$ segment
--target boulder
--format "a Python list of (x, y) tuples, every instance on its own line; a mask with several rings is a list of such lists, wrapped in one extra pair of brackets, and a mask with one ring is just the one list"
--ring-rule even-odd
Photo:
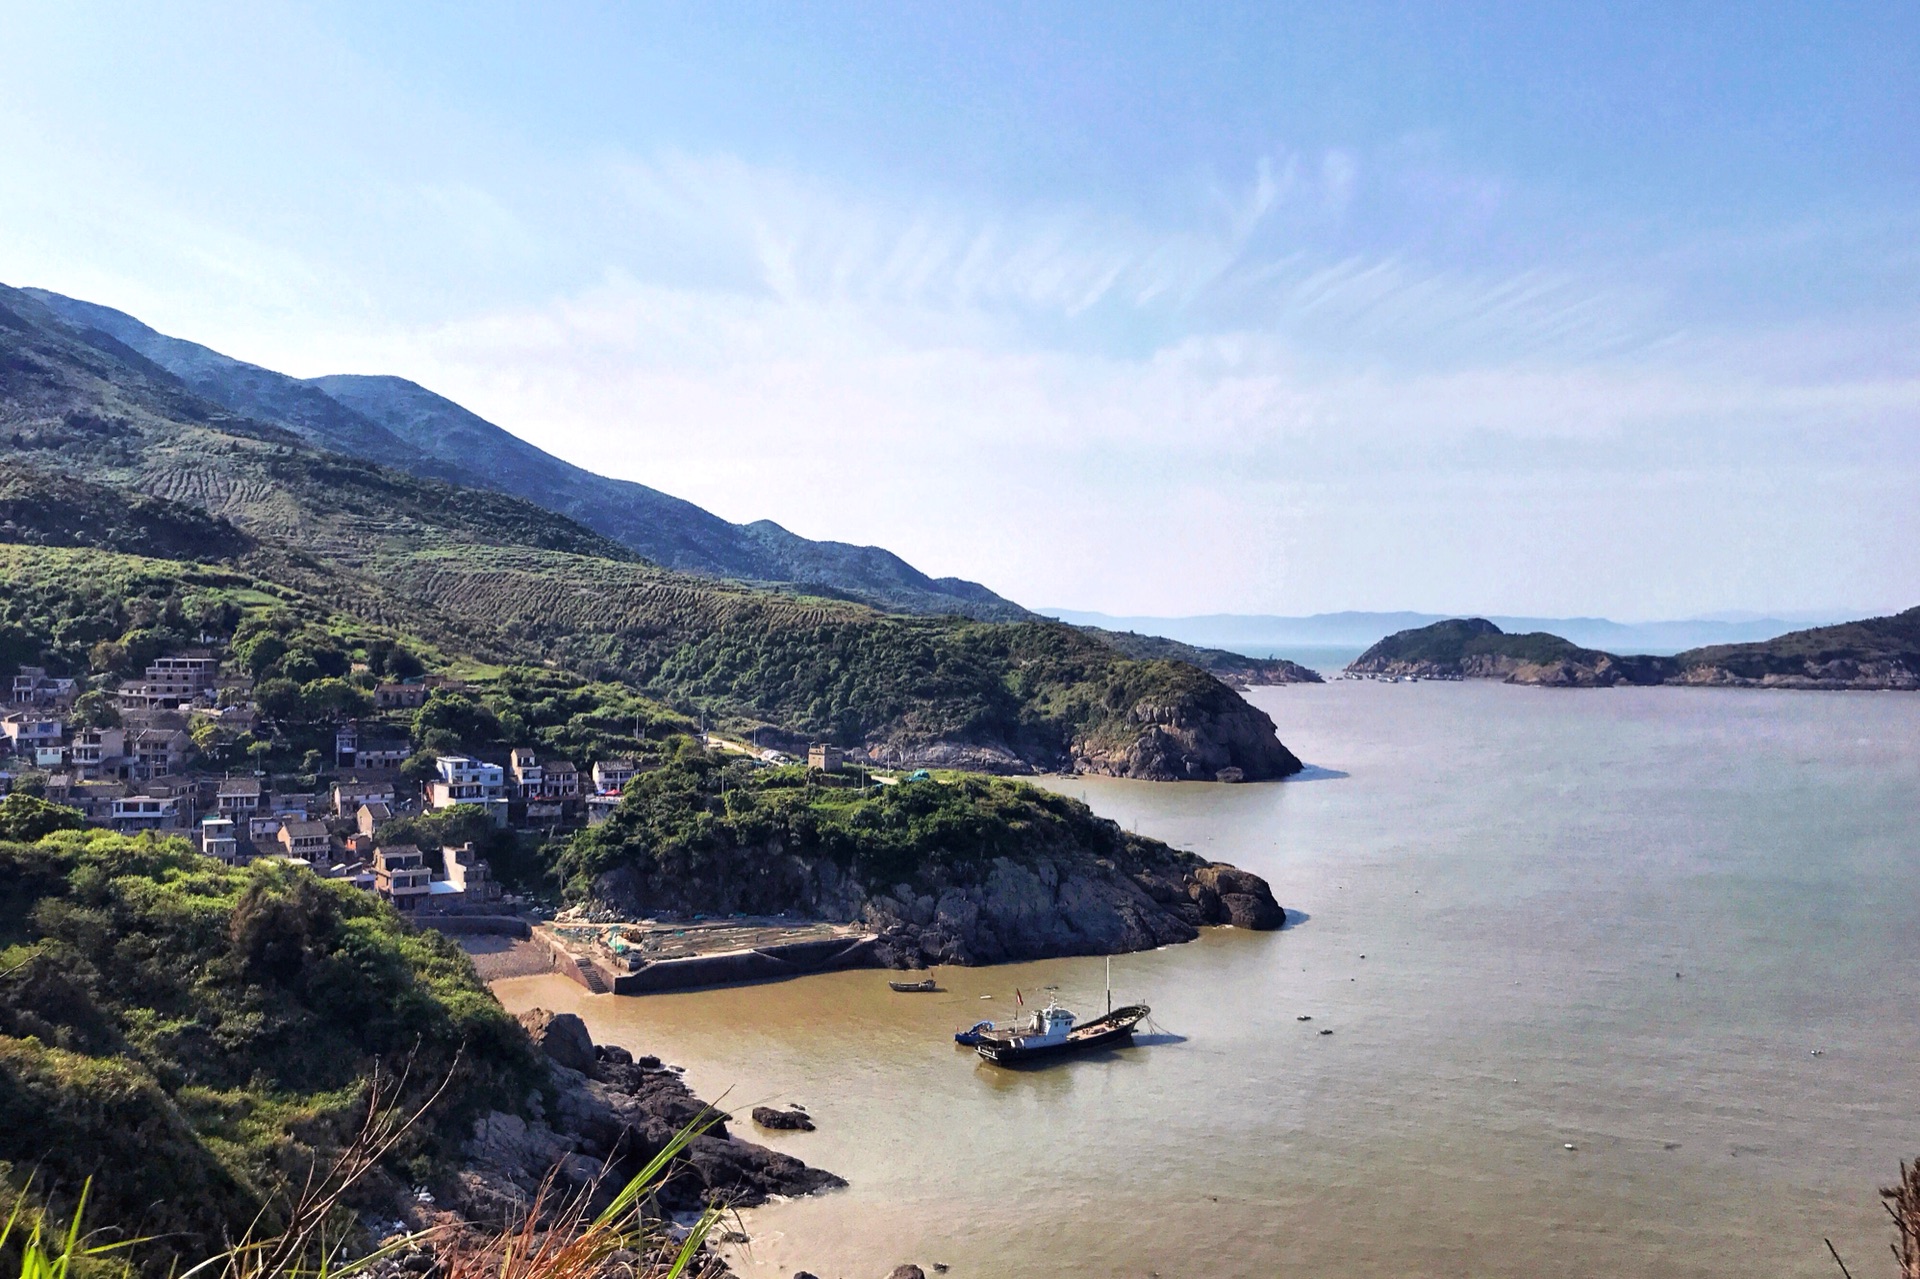
[(802, 1110), (796, 1109), (781, 1110), (766, 1106), (757, 1106), (751, 1112), (753, 1121), (758, 1125), (769, 1129), (799, 1131), (814, 1131), (815, 1126), (810, 1117)]
[(547, 1056), (560, 1065), (585, 1073), (593, 1071), (597, 1057), (591, 1037), (583, 1020), (575, 1014), (561, 1013), (535, 1008), (519, 1015), (517, 1019), (533, 1041)]
[(1254, 930), (1270, 930), (1282, 927), (1285, 922), (1285, 911), (1276, 901), (1268, 884), (1258, 876), (1225, 863), (1214, 863), (1195, 870), (1193, 877), (1194, 883), (1200, 890), (1194, 897), (1206, 908), (1209, 895), (1217, 899), (1217, 913), (1209, 920)]
[(911, 1264), (904, 1264), (895, 1268), (890, 1274), (887, 1279), (927, 1279), (921, 1267)]

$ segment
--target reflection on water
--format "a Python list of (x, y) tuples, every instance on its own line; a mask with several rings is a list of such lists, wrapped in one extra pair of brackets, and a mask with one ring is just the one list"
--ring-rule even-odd
[(1336, 776), (1307, 785), (1169, 786), (1064, 778), (1048, 782), (1132, 827), (1267, 875), (1283, 903), (1313, 919), (1276, 935), (1214, 931), (1195, 944), (1114, 960), (1115, 1001), (1151, 1003), (1156, 1024), (1137, 1046), (1043, 1070), (1005, 1072), (952, 1045), (952, 1032), (1048, 993), (1087, 1016), (1105, 1007), (1101, 959), (940, 971), (941, 995), (894, 995), (879, 972), (835, 973), (781, 984), (625, 1000), (591, 996), (555, 977), (502, 982), (506, 1002), (581, 1010), (599, 1036), (684, 1063), (694, 1086), (740, 1113), (757, 1103), (805, 1103), (821, 1131), (755, 1137), (850, 1178), (851, 1189), (746, 1214), (755, 1242), (735, 1266), (750, 1276), (882, 1274), (901, 1261), (950, 1264), (953, 1275), (1611, 1275), (1829, 1274), (1825, 1234), (1862, 1270), (1885, 1244), (1873, 1192), (1920, 1144), (1913, 1099), (1920, 1030), (1910, 1010), (1920, 961), (1909, 935), (1920, 904), (1920, 698), (1663, 689), (1560, 692), (1489, 685), (1340, 683), (1256, 692), (1290, 746)]

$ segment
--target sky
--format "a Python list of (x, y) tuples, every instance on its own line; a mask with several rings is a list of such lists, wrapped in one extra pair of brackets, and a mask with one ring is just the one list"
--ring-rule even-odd
[(1882, 611), (1920, 603), (1920, 9), (1910, 4), (640, 4), (51, 5), (0, 3), (0, 279), (102, 302), (234, 356), (295, 374), (390, 373), (412, 378), (572, 462), (688, 498), (735, 521), (770, 518), (805, 536), (886, 545), (930, 573), (968, 576), (1027, 604), (1155, 615), (1402, 609), (1654, 619), (1730, 611)]

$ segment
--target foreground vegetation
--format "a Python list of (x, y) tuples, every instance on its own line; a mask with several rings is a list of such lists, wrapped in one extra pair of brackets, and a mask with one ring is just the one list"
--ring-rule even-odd
[(277, 862), (233, 870), (191, 852), (183, 842), (65, 830), (32, 843), (0, 842), (0, 1159), (17, 1194), (33, 1180), (35, 1202), (71, 1212), (90, 1177), (92, 1210), (129, 1233), (156, 1236), (148, 1259), (210, 1256), (257, 1220), (268, 1233), (280, 1229), (284, 1187), (353, 1142), (377, 1079), (389, 1079), (390, 1105), (406, 1108), (446, 1082), (430, 1121), (408, 1131), (358, 1189), (370, 1201), (444, 1176), (475, 1114), (518, 1109), (545, 1078), (526, 1038), (477, 979), (463, 951), (434, 932), (411, 932), (377, 897)]

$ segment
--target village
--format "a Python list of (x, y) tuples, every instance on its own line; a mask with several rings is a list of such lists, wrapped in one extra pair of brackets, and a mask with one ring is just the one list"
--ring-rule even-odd
[(0, 794), (19, 787), (78, 811), (89, 824), (123, 833), (151, 832), (188, 838), (203, 853), (232, 866), (274, 857), (377, 894), (405, 915), (451, 917), (507, 913), (516, 907), (470, 840), (433, 849), (382, 836), (396, 820), (456, 810), (483, 814), (490, 827), (551, 834), (604, 820), (639, 767), (632, 758), (601, 759), (583, 773), (572, 761), (540, 757), (532, 747), (512, 748), (504, 765), (461, 753), (432, 754), (430, 771), (406, 768), (415, 755), (403, 722), (438, 689), (458, 690), (458, 682), (432, 675), (376, 683), (370, 692), (376, 720), (348, 719), (334, 726), (331, 762), (309, 759), (314, 787), (305, 790), (262, 769), (212, 768), (196, 743), (215, 733), (252, 733), (262, 713), (244, 694), (247, 681), (224, 669), (222, 654), (206, 647), (152, 660), (140, 680), (88, 693), (78, 680), (24, 665), (15, 676), (0, 723), (7, 758), (0, 772)]

